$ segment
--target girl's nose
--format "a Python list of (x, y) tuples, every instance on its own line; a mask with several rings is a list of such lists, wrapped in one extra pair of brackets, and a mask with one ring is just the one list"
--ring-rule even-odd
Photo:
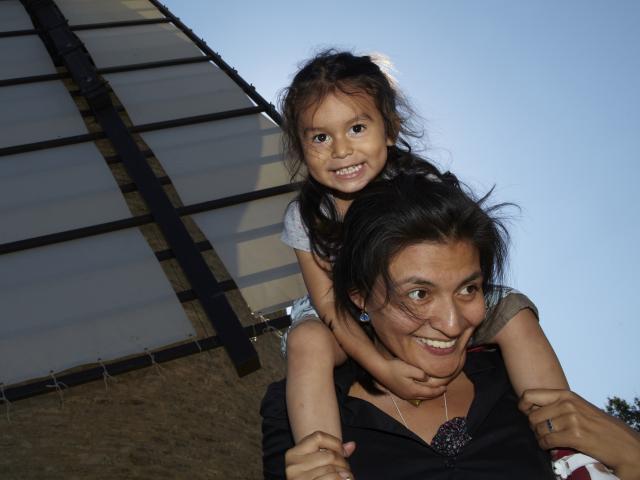
[(333, 142), (332, 157), (335, 158), (345, 158), (353, 153), (350, 143), (347, 138), (335, 138)]

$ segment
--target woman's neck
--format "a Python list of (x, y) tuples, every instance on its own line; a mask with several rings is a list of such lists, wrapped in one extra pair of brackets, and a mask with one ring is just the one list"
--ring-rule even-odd
[(473, 384), (464, 373), (460, 373), (447, 387), (446, 396), (442, 395), (422, 402), (417, 407), (407, 401), (396, 396), (381, 386), (382, 394), (373, 394), (367, 391), (358, 383), (353, 384), (349, 391), (349, 395), (367, 401), (425, 441), (430, 444), (441, 425), (447, 421), (457, 417), (466, 417), (474, 397), (474, 388)]

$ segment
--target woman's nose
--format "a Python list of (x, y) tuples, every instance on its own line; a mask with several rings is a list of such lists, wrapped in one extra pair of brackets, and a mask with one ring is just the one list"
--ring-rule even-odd
[(430, 323), (431, 327), (451, 338), (459, 336), (465, 329), (467, 325), (462, 311), (454, 300), (444, 300), (443, 298), (432, 312)]
[(345, 158), (353, 153), (349, 140), (346, 138), (338, 138), (340, 137), (334, 139), (333, 143), (332, 158)]

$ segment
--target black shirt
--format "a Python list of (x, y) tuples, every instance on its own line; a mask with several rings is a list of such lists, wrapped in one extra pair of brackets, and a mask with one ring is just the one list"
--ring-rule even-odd
[[(451, 480), (456, 479), (497, 480), (502, 479), (535, 480), (554, 479), (548, 454), (539, 448), (526, 418), (517, 408), (517, 398), (509, 382), (499, 352), (468, 352), (464, 370), (474, 385), (475, 393), (467, 418), (468, 431), (472, 438), (457, 456), (447, 457), (436, 452), (425, 442), (394, 419), (366, 401), (346, 395), (355, 381), (359, 367), (353, 362), (348, 362), (334, 371), (344, 441), (355, 441), (358, 447), (348, 461), (357, 480), (395, 480), (408, 479)], [(263, 437), (263, 466), (265, 479), (284, 479), (284, 453), (294, 445), (286, 414), (285, 381), (270, 384), (261, 406)]]

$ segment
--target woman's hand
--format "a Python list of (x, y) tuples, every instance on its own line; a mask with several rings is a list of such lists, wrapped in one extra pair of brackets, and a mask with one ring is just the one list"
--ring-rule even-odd
[(543, 449), (562, 448), (572, 448), (592, 457), (613, 469), (616, 475), (623, 480), (640, 479), (640, 434), (629, 427), (623, 422), (605, 413), (576, 394), (567, 390), (535, 389), (525, 391), (519, 403), (520, 410), (527, 415), (540, 445)]
[(375, 379), (381, 384), (397, 396), (406, 400), (424, 400), (438, 397), (446, 391), (446, 385), (450, 382), (451, 378), (438, 378), (430, 377), (422, 370), (398, 359), (394, 358), (385, 360), (384, 368), (374, 374)]
[(355, 451), (355, 442), (342, 443), (340, 439), (323, 432), (317, 431), (303, 438), (297, 445), (286, 452), (285, 458), (286, 478), (290, 480), (354, 480), (346, 459)]

